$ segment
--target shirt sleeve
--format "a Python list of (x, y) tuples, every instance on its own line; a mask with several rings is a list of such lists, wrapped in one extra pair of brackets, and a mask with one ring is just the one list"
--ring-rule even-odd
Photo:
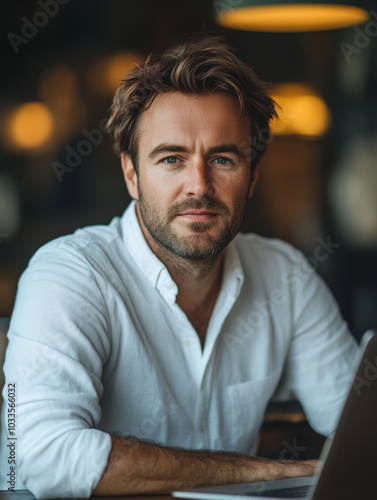
[(327, 435), (335, 430), (341, 412), (352, 381), (355, 356), (357, 351), (357, 342), (349, 331), (347, 325), (342, 318), (338, 307), (329, 289), (301, 253), (297, 251), (296, 260), (291, 269), (288, 279), (292, 294), (292, 310), (293, 332), (286, 365), (288, 384), (294, 394), (302, 405), (311, 426), (320, 434)]
[(100, 400), (103, 390), (101, 380), (102, 370), (110, 351), (107, 313), (100, 288), (87, 262), (75, 249), (62, 245), (46, 246), (35, 255), (20, 280), (9, 332), (9, 343), (4, 371), (7, 381), (16, 383), (17, 472), (26, 487), (38, 498), (69, 497), (89, 497), (100, 479), (106, 466), (111, 447), (111, 435), (96, 429), (101, 418)]

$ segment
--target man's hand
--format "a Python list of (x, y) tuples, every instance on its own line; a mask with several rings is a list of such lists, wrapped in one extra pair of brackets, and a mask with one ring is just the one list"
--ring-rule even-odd
[(158, 493), (167, 493), (179, 489), (235, 483), (242, 483), (311, 475), (315, 473), (319, 464), (317, 460), (303, 461), (291, 461), (283, 460), (275, 461), (263, 458), (244, 455), (238, 453), (180, 449), (164, 447), (136, 440), (132, 438), (124, 438), (112, 437), (112, 446), (107, 467), (93, 494), (99, 496)]
[[(319, 472), (318, 470), (322, 462), (318, 460), (293, 461), (291, 460), (280, 460), (278, 461), (271, 461), (274, 463), (280, 463), (283, 467), (283, 475), (279, 478), (289, 478), (296, 477), (309, 476), (315, 474)], [(267, 480), (266, 478), (262, 480)]]

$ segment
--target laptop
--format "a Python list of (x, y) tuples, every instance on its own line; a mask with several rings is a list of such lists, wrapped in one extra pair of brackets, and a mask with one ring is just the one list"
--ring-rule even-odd
[(320, 473), (314, 476), (240, 484), (226, 485), (173, 492), (173, 497), (209, 500), (246, 500), (265, 498), (275, 499), (284, 498), (291, 500), (298, 498), (309, 500), (372, 500), (377, 498), (377, 330), (371, 330), (364, 334), (356, 362), (357, 370), (335, 433), (326, 440), (321, 456), (322, 465)]

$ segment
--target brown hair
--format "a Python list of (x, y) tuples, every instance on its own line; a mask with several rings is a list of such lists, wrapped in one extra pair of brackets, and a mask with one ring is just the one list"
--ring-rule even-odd
[(107, 127), (115, 142), (114, 149), (117, 154), (124, 152), (131, 156), (136, 170), (138, 169), (137, 138), (137, 125), (141, 112), (149, 107), (159, 93), (178, 92), (203, 95), (215, 92), (221, 92), (231, 95), (238, 100), (242, 114), (249, 117), (251, 128), (251, 167), (254, 168), (263, 154), (270, 139), (269, 121), (276, 115), (274, 101), (267, 95), (267, 85), (261, 81), (252, 69), (236, 57), (230, 47), (219, 37), (212, 36), (205, 38), (194, 38), (168, 50), (160, 57), (150, 57), (124, 79), (115, 94)]

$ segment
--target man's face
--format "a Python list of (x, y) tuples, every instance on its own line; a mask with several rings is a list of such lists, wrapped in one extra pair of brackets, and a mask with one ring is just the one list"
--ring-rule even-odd
[(250, 167), (250, 129), (248, 119), (241, 116), (239, 105), (232, 97), (217, 92), (207, 96), (193, 96), (176, 92), (158, 95), (151, 107), (142, 113), (138, 125), (138, 150), (139, 166), (137, 176), (130, 164), (130, 160), (123, 162), (126, 181), (131, 195), (137, 199), (143, 232), (153, 251), (158, 246), (186, 259), (200, 260), (216, 257), (236, 235), (240, 228), (245, 212), (247, 200), (252, 194), (257, 178), (256, 172), (251, 178)]

